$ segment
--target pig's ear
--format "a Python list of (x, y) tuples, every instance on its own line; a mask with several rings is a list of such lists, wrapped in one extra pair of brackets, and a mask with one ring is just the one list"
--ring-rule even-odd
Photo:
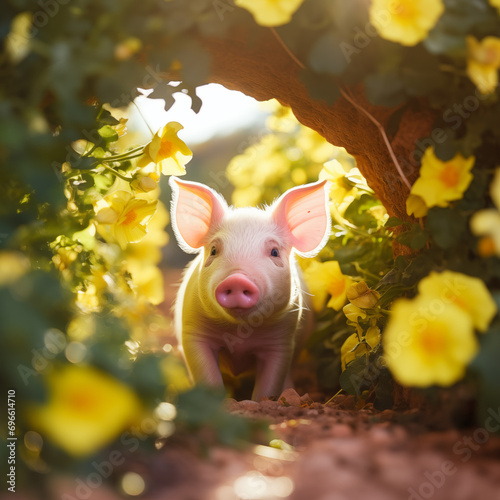
[(219, 224), (227, 207), (226, 202), (214, 191), (205, 185), (194, 182), (183, 181), (171, 175), (169, 182), (172, 189), (171, 218), (172, 226), (180, 247), (188, 253), (197, 253), (204, 244), (208, 232)]
[(305, 257), (311, 257), (317, 254), (327, 242), (330, 234), (331, 226), (330, 214), (328, 202), (327, 180), (290, 189), (279, 198), (271, 208), (273, 220), (291, 236), (291, 244), (299, 254)]

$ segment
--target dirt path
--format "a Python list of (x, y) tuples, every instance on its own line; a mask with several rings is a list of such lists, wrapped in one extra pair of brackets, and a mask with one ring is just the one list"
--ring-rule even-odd
[[(432, 431), (422, 425), (418, 411), (399, 413), (391, 411), (377, 412), (370, 407), (360, 410), (353, 409), (354, 398), (342, 396), (336, 398), (334, 404), (313, 403), (307, 396), (301, 398), (290, 388), (276, 401), (259, 402), (227, 400), (228, 409), (237, 414), (267, 419), (277, 438), (282, 440), (281, 449), (269, 446), (255, 446), (244, 451), (221, 447), (208, 447), (204, 455), (194, 443), (169, 438), (163, 448), (153, 455), (132, 454), (131, 460), (113, 474), (110, 480), (118, 483), (126, 470), (137, 471), (145, 481), (145, 493), (139, 497), (119, 496), (109, 488), (101, 485), (88, 493), (75, 488), (76, 478), (52, 478), (51, 495), (43, 500), (113, 500), (136, 498), (143, 500), (276, 500), (284, 498), (292, 500), (442, 500), (500, 500), (500, 437), (492, 435), (484, 428)], [(491, 411), (490, 427), (500, 425), (500, 412)], [(32, 497), (15, 494), (16, 500), (28, 500)], [(1, 500), (12, 497), (0, 495)]]
[(156, 471), (150, 471), (150, 479), (156, 476), (155, 489), (145, 496), (147, 500), (236, 500), (242, 499), (341, 500), (359, 499), (380, 500), (407, 499), (500, 500), (500, 437), (492, 435), (484, 429), (430, 431), (419, 424), (417, 412), (398, 413), (387, 411), (379, 413), (370, 408), (358, 411), (341, 408), (351, 404), (349, 399), (337, 399), (336, 405), (326, 406), (301, 399), (294, 391), (288, 390), (283, 395), (287, 401), (266, 401), (260, 402), (227, 400), (230, 411), (253, 417), (265, 417), (272, 421), (271, 427), (278, 437), (291, 446), (288, 450), (262, 446), (243, 452), (222, 448), (210, 449), (207, 458), (201, 458), (184, 448), (165, 449)]

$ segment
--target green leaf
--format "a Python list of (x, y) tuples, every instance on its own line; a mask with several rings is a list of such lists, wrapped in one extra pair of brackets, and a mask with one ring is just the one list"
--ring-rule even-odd
[(98, 129), (98, 134), (108, 143), (114, 142), (118, 140), (119, 136), (116, 130), (110, 126), (106, 125)]
[(334, 33), (327, 33), (327, 34), (319, 38), (313, 46), (309, 54), (308, 58), (311, 68), (317, 73), (326, 73), (335, 75), (339, 75), (344, 71), (348, 64), (348, 61), (340, 48), (342, 40)]
[(99, 115), (97, 121), (105, 125), (107, 125), (114, 126), (119, 124), (120, 122), (119, 120), (112, 116), (111, 112), (103, 108), (102, 108)]
[(402, 103), (407, 99), (407, 95), (404, 84), (396, 71), (378, 74), (372, 74), (367, 77), (364, 82), (368, 99), (372, 104), (391, 107), (395, 107)]
[(498, 323), (491, 327), (489, 331), (480, 337), (481, 341), (481, 345), (480, 352), (472, 362), (470, 366), (480, 377), (480, 388), (478, 406), (478, 416), (479, 422), (483, 422), (489, 417), (491, 418), (492, 414), (497, 415), (496, 420), (500, 424), (500, 386), (497, 381), (500, 380), (500, 365), (498, 362), (498, 358), (500, 351), (500, 326)]
[(328, 105), (333, 105), (340, 95), (340, 91), (336, 82), (332, 77), (325, 74), (320, 75), (308, 70), (303, 70), (300, 75), (300, 79), (305, 85), (310, 95), (314, 99), (325, 101)]
[(360, 356), (346, 366), (345, 370), (341, 373), (339, 381), (340, 385), (347, 393), (360, 396), (359, 395), (370, 386), (370, 382), (367, 378), (367, 373), (368, 361), (366, 356)]
[(413, 224), (410, 229), (410, 230), (401, 234), (396, 237), (396, 241), (400, 243), (413, 249), (418, 250), (422, 249), (426, 244), (428, 240), (428, 233), (421, 228), (419, 224)]
[(465, 232), (467, 224), (465, 218), (457, 211), (449, 208), (433, 207), (428, 213), (426, 226), (432, 238), (438, 247), (448, 249), (458, 244)]
[(388, 228), (400, 226), (400, 225), (405, 224), (405, 222), (397, 217), (389, 217), (384, 226), (384, 227)]

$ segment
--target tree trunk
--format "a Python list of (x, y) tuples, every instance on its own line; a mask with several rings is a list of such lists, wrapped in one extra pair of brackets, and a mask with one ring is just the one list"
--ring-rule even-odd
[[(235, 30), (225, 38), (202, 39), (202, 43), (208, 48), (212, 58), (211, 82), (220, 83), (229, 89), (238, 90), (261, 101), (275, 98), (283, 105), (290, 106), (299, 121), (325, 137), (331, 144), (343, 147), (356, 158), (358, 167), (390, 214), (408, 220), (405, 204), (409, 189), (398, 172), (379, 129), (363, 112), (342, 96), (332, 106), (311, 98), (299, 77), (302, 63), (294, 58), (270, 29), (261, 28), (258, 37), (250, 41), (244, 30)], [(419, 163), (413, 157), (416, 140), (430, 134), (435, 115), (425, 106), (425, 102), (420, 102), (421, 109), (407, 108), (403, 111), (397, 131), (388, 139), (409, 183), (413, 183), (418, 175)], [(345, 89), (357, 105), (365, 109), (386, 129), (389, 118), (400, 109), (375, 106), (368, 103), (362, 87)]]

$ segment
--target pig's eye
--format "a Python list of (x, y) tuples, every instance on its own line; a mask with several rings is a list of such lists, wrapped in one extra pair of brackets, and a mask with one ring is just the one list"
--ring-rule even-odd
[(215, 256), (217, 253), (216, 247), (214, 246), (213, 245), (210, 252), (210, 256)]
[(277, 248), (273, 248), (271, 251), (271, 256), (274, 257), (279, 257), (279, 250)]

